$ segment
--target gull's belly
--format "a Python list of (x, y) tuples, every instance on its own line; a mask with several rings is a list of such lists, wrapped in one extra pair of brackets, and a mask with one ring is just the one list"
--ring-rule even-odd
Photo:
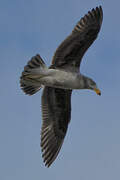
[(50, 75), (42, 77), (40, 81), (41, 83), (42, 84), (46, 86), (58, 88), (67, 89), (78, 89), (77, 76), (77, 74), (71, 74), (73, 73), (63, 71), (50, 69), (50, 70), (48, 74)]

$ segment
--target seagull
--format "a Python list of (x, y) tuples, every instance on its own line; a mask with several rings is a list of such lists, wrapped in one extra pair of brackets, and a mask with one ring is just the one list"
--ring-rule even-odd
[(98, 88), (95, 82), (90, 78), (80, 73), (80, 67), (81, 61), (83, 56), (87, 50), (96, 39), (101, 28), (103, 18), (103, 14), (102, 7), (101, 6), (94, 8), (90, 11), (83, 17), (80, 20), (76, 25), (71, 33), (60, 45), (57, 49), (52, 59), (51, 66), (48, 68), (42, 59), (39, 54), (33, 57), (29, 60), (22, 73), (20, 79), (20, 85), (25, 94), (32, 95), (39, 91), (43, 87), (42, 99), (41, 97), (42, 103), (42, 117), (41, 140), (41, 145), (42, 155), (45, 166), (49, 167), (53, 162), (56, 158), (60, 150), (64, 140), (71, 117), (71, 100), (72, 90), (77, 89), (89, 89), (95, 91), (99, 95), (101, 95), (101, 91)]

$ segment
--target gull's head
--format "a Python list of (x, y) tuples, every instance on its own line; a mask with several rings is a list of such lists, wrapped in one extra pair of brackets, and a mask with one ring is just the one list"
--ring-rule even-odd
[(94, 81), (92, 79), (88, 78), (88, 84), (87, 82), (88, 86), (88, 89), (90, 89), (96, 92), (97, 95), (101, 95), (101, 92)]

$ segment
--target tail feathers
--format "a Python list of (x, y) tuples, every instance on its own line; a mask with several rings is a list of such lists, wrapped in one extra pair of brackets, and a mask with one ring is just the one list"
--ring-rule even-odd
[(26, 80), (25, 80), (21, 78), (20, 81), (21, 88), (24, 92), (24, 93), (28, 95), (32, 95), (39, 91), (42, 87), (42, 85), (40, 86), (35, 85)]
[(46, 66), (44, 62), (38, 53), (36, 56), (32, 57), (30, 61), (29, 60), (27, 64), (24, 68), (23, 75), (27, 74), (36, 73), (37, 73), (37, 69), (39, 73), (39, 70), (43, 68), (43, 69), (47, 67)]
[(21, 88), (24, 92), (25, 94), (32, 95), (34, 94), (41, 89), (42, 85), (37, 81), (38, 79), (36, 78), (40, 78), (41, 75), (42, 77), (42, 72), (44, 72), (44, 69), (47, 68), (44, 62), (40, 56), (40, 55), (37, 54), (37, 55), (31, 58), (31, 59), (24, 68), (24, 72), (23, 70), (21, 77), (20, 78), (20, 84)]

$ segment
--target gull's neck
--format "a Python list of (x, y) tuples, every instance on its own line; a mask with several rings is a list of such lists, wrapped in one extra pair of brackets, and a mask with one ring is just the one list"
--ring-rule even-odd
[(90, 78), (87, 77), (87, 76), (80, 74), (79, 73), (78, 78), (79, 88), (82, 89), (89, 89), (89, 84)]

